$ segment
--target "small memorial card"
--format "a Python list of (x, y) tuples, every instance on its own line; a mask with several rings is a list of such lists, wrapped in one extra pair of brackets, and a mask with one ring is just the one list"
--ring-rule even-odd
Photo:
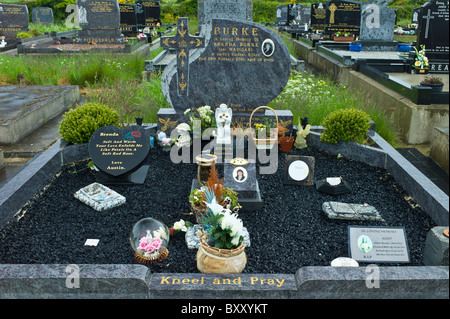
[(297, 185), (310, 186), (314, 184), (314, 164), (315, 160), (314, 157), (304, 156), (287, 155), (285, 161), (285, 168), (284, 172), (283, 181), (286, 184)]
[(372, 227), (348, 226), (349, 250), (350, 257), (358, 262), (373, 263), (409, 263), (410, 261), (409, 251), (404, 227)]

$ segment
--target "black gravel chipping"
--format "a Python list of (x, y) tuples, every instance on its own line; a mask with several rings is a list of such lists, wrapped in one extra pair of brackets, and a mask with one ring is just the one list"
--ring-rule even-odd
[[(261, 212), (240, 212), (240, 217), (250, 233), (251, 247), (246, 248), (248, 260), (244, 273), (294, 273), (303, 266), (328, 266), (333, 259), (348, 255), (348, 225), (387, 226), (405, 226), (411, 262), (407, 264), (382, 264), (387, 266), (400, 265), (423, 265), (423, 252), (427, 232), (436, 225), (420, 207), (412, 207), (414, 203), (405, 199), (408, 195), (386, 170), (310, 148), (288, 153), (315, 157), (315, 180), (341, 176), (353, 185), (352, 194), (333, 196), (317, 192), (315, 187), (283, 185), (283, 177), (285, 153), (279, 153), (278, 170), (274, 175), (257, 175), (264, 204)], [(74, 198), (73, 193), (96, 180), (93, 174), (86, 168), (87, 160), (64, 166), (50, 184), (33, 198), (22, 210), (20, 219), (9, 222), (0, 232), (0, 264), (135, 264), (128, 236), (134, 223), (145, 217), (152, 217), (160, 220), (170, 227), (180, 219), (196, 222), (194, 216), (183, 215), (190, 212), (188, 200), (192, 179), (196, 177), (197, 164), (175, 164), (170, 161), (169, 154), (158, 148), (151, 150), (148, 160), (151, 168), (145, 185), (110, 187), (126, 197), (126, 204), (104, 212), (98, 212)], [(376, 207), (386, 221), (380, 222), (341, 221), (328, 219), (321, 209), (322, 203), (330, 200), (352, 203), (367, 203)], [(169, 239), (169, 257), (162, 263), (151, 267), (153, 272), (183, 273), (196, 272), (196, 250), (188, 250), (183, 236)], [(83, 246), (87, 238), (100, 239), (97, 247)]]

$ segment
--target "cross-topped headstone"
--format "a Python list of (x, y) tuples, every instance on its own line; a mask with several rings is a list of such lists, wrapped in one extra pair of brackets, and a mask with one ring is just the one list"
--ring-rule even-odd
[(205, 45), (203, 37), (191, 36), (189, 32), (188, 18), (178, 18), (176, 35), (171, 37), (161, 37), (161, 45), (163, 49), (175, 49), (177, 62), (177, 78), (178, 96), (187, 96), (189, 93), (189, 51), (193, 49), (203, 48)]

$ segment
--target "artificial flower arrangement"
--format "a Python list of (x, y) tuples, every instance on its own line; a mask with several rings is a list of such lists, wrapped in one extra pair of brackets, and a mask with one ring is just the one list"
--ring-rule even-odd
[(171, 229), (170, 227), (169, 229), (171, 237), (172, 236), (176, 236), (180, 235), (188, 230), (189, 226), (190, 227), (194, 225), (192, 223), (188, 221), (184, 221), (183, 219), (178, 220), (180, 221), (175, 222)]
[(140, 42), (144, 40), (146, 38), (147, 38), (146, 34), (142, 33), (139, 33), (137, 36), (138, 41)]
[(216, 128), (217, 126), (216, 122), (215, 113), (211, 108), (210, 106), (206, 105), (198, 108), (194, 111), (190, 109), (187, 109), (184, 113), (184, 114), (189, 116), (189, 123), (193, 128), (194, 126), (194, 121), (200, 121), (201, 123), (201, 127), (202, 133), (205, 129), (212, 128)]
[(207, 207), (207, 217), (203, 224), (203, 229), (209, 236), (208, 243), (209, 245), (219, 249), (235, 249), (241, 246), (244, 239), (243, 234), (243, 223), (241, 219), (239, 219), (237, 214), (217, 203), (214, 193), (207, 190), (208, 197), (211, 198), (210, 202), (206, 203)]
[(238, 202), (238, 194), (231, 188), (224, 187), (223, 179), (219, 179), (217, 170), (215, 167), (215, 162), (213, 162), (210, 169), (210, 173), (207, 182), (198, 189), (193, 189), (190, 194), (189, 199), (190, 204), (198, 223), (202, 223), (205, 218), (205, 213), (208, 209), (207, 204), (213, 199), (208, 197), (212, 191), (218, 205), (229, 210), (234, 213), (238, 213), (241, 207)]
[(353, 35), (349, 32), (348, 32), (339, 31), (335, 33), (334, 36), (337, 37), (352, 37)]
[(421, 49), (420, 51), (415, 48), (414, 46), (414, 48), (416, 52), (416, 56), (415, 61), (413, 67), (417, 69), (427, 69), (429, 68), (429, 64), (428, 59), (426, 56), (426, 54), (425, 45), (420, 45)]
[(157, 133), (157, 144), (161, 146), (163, 150), (168, 151), (170, 150), (173, 145), (176, 141), (176, 139), (172, 138), (174, 139), (169, 138), (165, 132), (159, 131)]
[(161, 229), (154, 231), (152, 236), (150, 229), (146, 231), (146, 236), (142, 237), (139, 241), (139, 245), (137, 248), (138, 253), (147, 258), (156, 258), (161, 254), (160, 250), (162, 246), (162, 241), (166, 235), (165, 231), (161, 227)]

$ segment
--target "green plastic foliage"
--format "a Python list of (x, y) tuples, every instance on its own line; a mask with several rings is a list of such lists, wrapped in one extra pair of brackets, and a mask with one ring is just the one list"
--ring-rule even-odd
[(329, 114), (323, 121), (322, 126), (325, 128), (320, 140), (327, 143), (335, 144), (339, 141), (350, 142), (355, 142), (362, 143), (367, 136), (368, 131), (370, 127), (370, 116), (362, 110), (355, 109), (346, 109), (338, 110)]

